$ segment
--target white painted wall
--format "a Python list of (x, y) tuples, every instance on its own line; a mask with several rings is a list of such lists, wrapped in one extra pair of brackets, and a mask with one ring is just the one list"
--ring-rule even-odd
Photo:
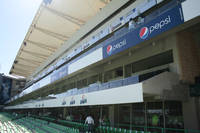
[(103, 59), (103, 53), (102, 48), (100, 48), (96, 50), (89, 54), (85, 56), (73, 63), (69, 65), (68, 72), (68, 74), (70, 74), (81, 69), (90, 65), (99, 61)]
[(186, 21), (190, 20), (198, 16), (200, 16), (200, 0), (187, 0), (182, 3), (182, 7), (184, 19)]
[[(77, 106), (96, 105), (114, 104), (129, 103), (143, 102), (143, 96), (142, 83), (137, 83), (139, 84), (135, 84), (126, 86), (119, 87), (112, 89), (105, 90), (88, 93), (84, 94), (61, 98), (48, 100), (41, 101), (30, 103), (17, 105), (15, 106), (5, 107), (6, 109), (23, 108), (40, 108), (35, 106), (44, 104), (44, 107), (58, 107)], [(83, 104), (80, 104), (80, 100), (82, 99), (83, 95), (87, 99), (87, 103)], [(74, 105), (70, 105), (71, 98), (75, 100), (75, 104)], [(63, 101), (66, 101), (66, 105), (62, 105)]]
[(147, 80), (143, 81), (143, 92), (147, 94), (160, 95), (161, 95), (164, 90), (172, 90), (173, 86), (179, 84), (179, 76), (177, 74), (169, 72), (165, 72), (163, 73), (162, 73)]
[(50, 81), (50, 76), (49, 75), (38, 82), (40, 82), (40, 88), (50, 83), (51, 79)]

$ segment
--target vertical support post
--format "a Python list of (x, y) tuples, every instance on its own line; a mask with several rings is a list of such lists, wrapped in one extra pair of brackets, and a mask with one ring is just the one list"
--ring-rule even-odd
[(63, 117), (65, 120), (66, 116), (66, 107), (64, 107), (63, 110)]
[(132, 130), (133, 118), (133, 104), (131, 102), (130, 107), (130, 130)]
[(123, 63), (123, 80), (125, 77), (125, 65)]
[(102, 113), (103, 110), (103, 107), (101, 105), (100, 107), (100, 118), (102, 119), (103, 116), (102, 115), (103, 111)]
[[(149, 126), (148, 125), (147, 116), (147, 102), (144, 102), (144, 106), (145, 118), (145, 127)], [(146, 130), (147, 132), (147, 127)]]
[(103, 71), (102, 76), (102, 83), (106, 82), (104, 80), (105, 73)]
[(165, 102), (163, 98), (162, 102), (162, 106), (163, 114), (163, 129), (164, 127), (163, 133), (165, 133), (166, 124), (164, 123), (166, 123), (165, 120)]

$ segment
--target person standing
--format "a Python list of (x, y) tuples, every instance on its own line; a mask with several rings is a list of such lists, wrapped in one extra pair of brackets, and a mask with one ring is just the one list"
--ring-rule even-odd
[(88, 115), (85, 121), (85, 124), (88, 124), (88, 133), (93, 133), (94, 125), (94, 118), (93, 120), (92, 116)]

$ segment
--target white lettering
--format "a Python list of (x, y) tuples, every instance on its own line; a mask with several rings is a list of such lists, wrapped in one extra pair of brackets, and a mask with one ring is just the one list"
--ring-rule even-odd
[(168, 17), (162, 20), (158, 23), (157, 23), (154, 25), (150, 26), (149, 31), (150, 29), (150, 34), (155, 30), (161, 29), (166, 25), (170, 23), (171, 23), (171, 19), (169, 15)]
[(125, 44), (126, 46), (126, 40), (124, 38), (124, 40), (120, 42), (113, 46), (113, 51), (116, 49), (123, 47)]

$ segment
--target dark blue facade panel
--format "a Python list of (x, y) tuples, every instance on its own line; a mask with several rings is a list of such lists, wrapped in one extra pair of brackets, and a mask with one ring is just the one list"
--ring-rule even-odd
[(4, 104), (6, 101), (10, 99), (11, 93), (12, 83), (12, 79), (7, 77), (0, 74), (0, 104)]
[(139, 76), (133, 76), (131, 77), (125, 78), (123, 81), (123, 85), (127, 85), (139, 83)]
[(66, 76), (68, 75), (68, 65), (67, 64), (63, 66), (54, 72), (51, 77), (51, 83)]

